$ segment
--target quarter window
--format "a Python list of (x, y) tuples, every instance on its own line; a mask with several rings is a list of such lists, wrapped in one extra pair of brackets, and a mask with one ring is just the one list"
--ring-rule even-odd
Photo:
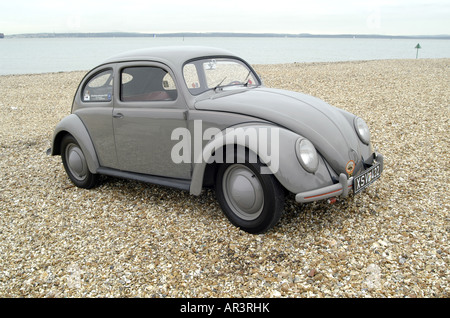
[(172, 101), (177, 99), (177, 92), (175, 84), (170, 74), (166, 71), (158, 67), (151, 67), (144, 66), (140, 67), (131, 67), (123, 69), (121, 73), (121, 100), (126, 102), (135, 101)]
[(113, 72), (110, 68), (109, 70), (102, 71), (93, 76), (91, 79), (89, 79), (82, 92), (81, 98), (83, 102), (108, 102), (112, 100), (113, 86)]

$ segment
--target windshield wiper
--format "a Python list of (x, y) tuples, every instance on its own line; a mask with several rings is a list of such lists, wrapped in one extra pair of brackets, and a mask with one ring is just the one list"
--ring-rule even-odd
[(216, 91), (216, 89), (220, 87), (223, 82), (224, 82), (227, 77), (223, 78), (223, 79), (220, 83), (215, 86), (213, 90)]
[[(250, 70), (245, 78), (243, 82), (240, 82), (236, 81), (236, 83), (232, 82), (231, 83), (233, 84), (229, 85), (226, 85), (223, 87), (228, 86), (239, 85), (243, 85), (244, 87), (248, 87), (249, 81), (250, 83), (250, 78), (249, 78), (252, 72), (251, 70)], [(225, 77), (220, 83), (216, 85), (213, 89), (215, 91), (220, 87), (227, 77)]]

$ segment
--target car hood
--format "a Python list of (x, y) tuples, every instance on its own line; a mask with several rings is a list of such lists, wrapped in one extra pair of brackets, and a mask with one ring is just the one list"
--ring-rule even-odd
[(317, 150), (338, 173), (345, 173), (345, 166), (350, 159), (356, 162), (361, 158), (359, 147), (359, 141), (351, 119), (352, 115), (332, 106), (317, 98), (305, 94), (283, 90), (260, 87), (257, 88), (227, 91), (216, 93), (208, 98), (197, 101), (195, 107), (201, 110), (219, 111), (230, 112), (248, 115), (275, 123), (292, 131), (310, 140), (315, 146)]

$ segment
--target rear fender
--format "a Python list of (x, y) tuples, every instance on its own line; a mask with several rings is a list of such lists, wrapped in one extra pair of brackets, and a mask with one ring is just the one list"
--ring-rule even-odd
[(55, 129), (53, 136), (52, 143), (52, 147), (48, 150), (48, 154), (53, 156), (56, 155), (61, 155), (61, 143), (64, 136), (68, 134), (72, 135), (76, 139), (80, 146), (86, 158), (87, 163), (90, 173), (96, 173), (99, 167), (99, 163), (93, 143), (87, 130), (80, 118), (76, 114), (71, 114), (62, 119), (58, 124)]

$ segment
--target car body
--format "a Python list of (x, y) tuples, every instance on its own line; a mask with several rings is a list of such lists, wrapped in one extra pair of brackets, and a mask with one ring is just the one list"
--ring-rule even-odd
[(95, 187), (99, 175), (106, 175), (152, 183), (186, 190), (198, 196), (204, 187), (214, 187), (221, 208), (232, 223), (250, 233), (262, 233), (273, 227), (280, 219), (286, 193), (293, 193), (297, 202), (302, 203), (348, 195), (351, 191), (357, 193), (379, 178), (383, 169), (383, 156), (372, 149), (369, 128), (361, 118), (330, 105), (319, 99), (301, 93), (265, 87), (252, 67), (245, 61), (229, 51), (216, 48), (183, 46), (146, 49), (127, 52), (109, 59), (86, 74), (75, 93), (71, 114), (61, 120), (55, 129), (49, 155), (61, 155), (65, 170), (74, 184), (83, 188)]

